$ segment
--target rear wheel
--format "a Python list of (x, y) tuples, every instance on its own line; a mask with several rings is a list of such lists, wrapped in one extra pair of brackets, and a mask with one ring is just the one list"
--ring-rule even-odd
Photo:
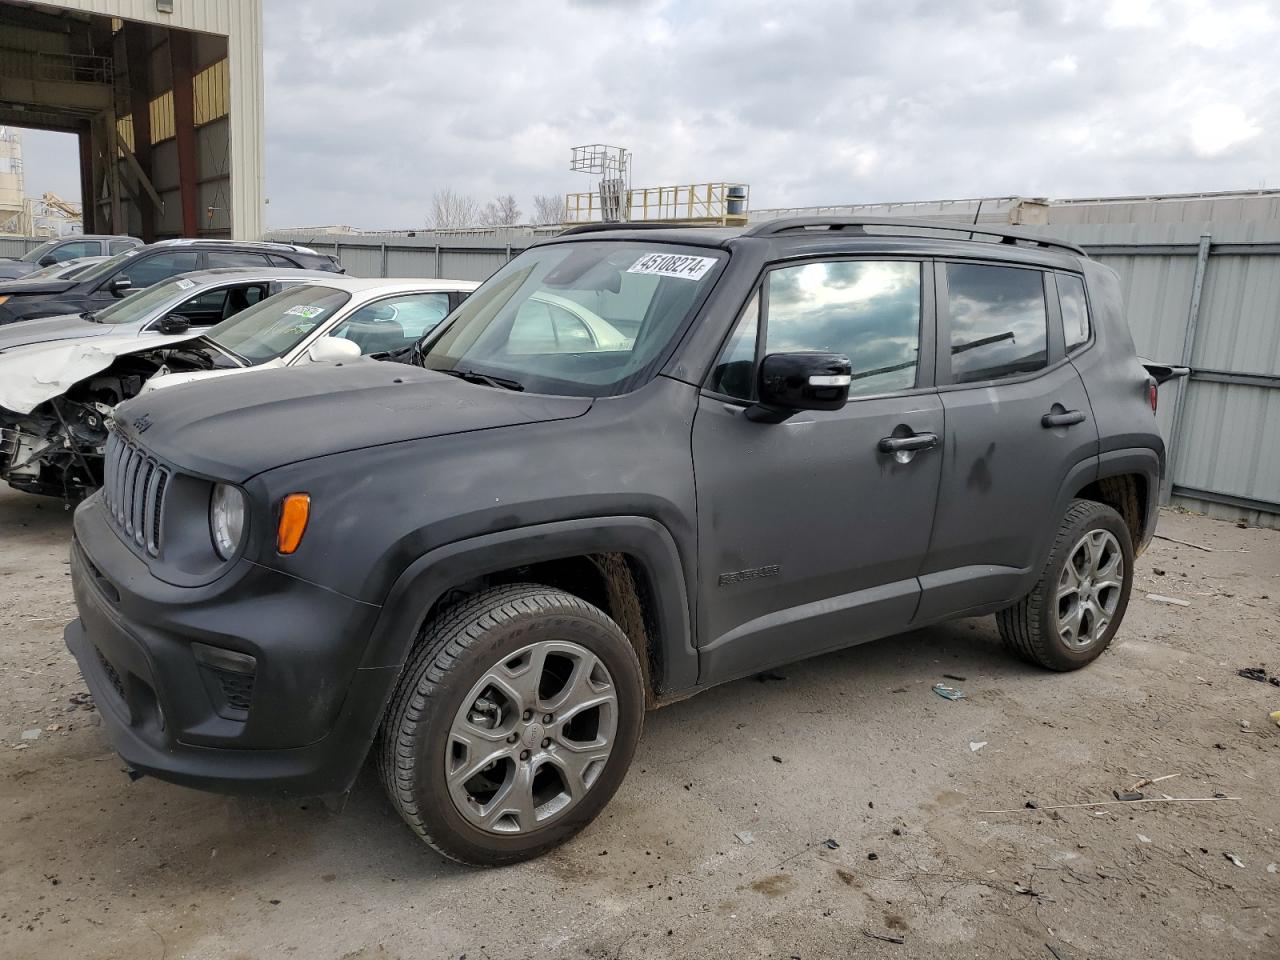
[(643, 721), (644, 697), (639, 661), (625, 634), (603, 611), (568, 593), (542, 586), (522, 585), (492, 589), (445, 611), (429, 623), (402, 677), (384, 723), (378, 758), (384, 785), (402, 817), (420, 837), (444, 855), (464, 863), (491, 866), (531, 859), (559, 845), (589, 824), (617, 790), (632, 759)]
[(1036, 585), (1021, 601), (997, 614), (997, 625), (1006, 645), (1022, 658), (1050, 669), (1062, 671), (1077, 669), (1095, 660), (1109, 645), (1124, 616), (1131, 589), (1133, 570), (1133, 551), (1129, 530), (1119, 514), (1108, 506), (1092, 501), (1074, 500), (1062, 522), (1049, 557)]

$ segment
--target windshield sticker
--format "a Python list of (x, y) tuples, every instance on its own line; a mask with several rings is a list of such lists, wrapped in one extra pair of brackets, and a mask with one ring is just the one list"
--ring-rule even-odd
[(643, 256), (626, 271), (631, 274), (653, 275), (695, 280), (700, 280), (716, 262), (716, 258), (682, 255), (659, 254), (655, 253)]
[(176, 282), (179, 287), (184, 290), (189, 289), (195, 286), (195, 282), (188, 279), (178, 279)]
[(309, 319), (313, 319), (324, 313), (325, 308), (316, 306), (302, 305), (296, 305), (289, 308), (285, 311), (285, 315), (294, 316), (300, 316)]

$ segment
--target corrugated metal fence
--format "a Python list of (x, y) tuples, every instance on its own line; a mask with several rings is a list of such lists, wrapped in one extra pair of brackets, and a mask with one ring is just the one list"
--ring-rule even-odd
[[(1249, 223), (1101, 224), (1054, 224), (1043, 232), (1081, 244), (1097, 259), (1115, 269), (1122, 278), (1130, 326), (1141, 356), (1192, 366), (1191, 379), (1163, 392), (1159, 419), (1169, 444), (1172, 467), (1164, 497), (1216, 516), (1249, 518), (1250, 522), (1280, 528), (1280, 220)], [(482, 281), (509, 259), (541, 238), (515, 228), (486, 235), (425, 233), (415, 237), (275, 234), (269, 238), (299, 242), (338, 256), (354, 276), (444, 277)], [(0, 256), (16, 256), (40, 241), (0, 238)]]

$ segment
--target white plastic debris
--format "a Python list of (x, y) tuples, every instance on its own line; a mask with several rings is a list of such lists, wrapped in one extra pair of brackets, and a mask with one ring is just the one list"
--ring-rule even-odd
[(1238, 856), (1233, 853), (1224, 852), (1224, 856), (1236, 866), (1241, 868), (1245, 868), (1245, 865)]
[(989, 743), (986, 741), (974, 742), (969, 742), (969, 747), (971, 751), (976, 753)]
[(1278, 870), (1277, 863), (1269, 863), (1266, 868), (1266, 872), (1273, 874), (1277, 874)]
[(42, 730), (37, 728), (21, 731), (20, 739), (27, 741), (38, 739), (40, 737)]
[(743, 845), (750, 845), (755, 841), (752, 832), (735, 832), (735, 838)]
[(1141, 843), (1148, 844), (1152, 842), (1151, 838), (1143, 834), (1138, 834), (1137, 838)]
[(1152, 593), (1145, 594), (1147, 599), (1156, 602), (1163, 603), (1186, 607), (1192, 605), (1189, 601)]

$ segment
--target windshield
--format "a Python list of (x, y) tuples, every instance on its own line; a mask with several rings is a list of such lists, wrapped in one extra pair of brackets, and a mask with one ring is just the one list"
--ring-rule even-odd
[(50, 252), (59, 244), (60, 240), (51, 240), (40, 245), (27, 252), (19, 258), (22, 262), (37, 262), (46, 254)]
[(533, 248), (506, 265), (458, 307), (445, 329), (427, 346), (419, 361), (426, 369), (503, 378), (528, 391), (565, 395), (604, 396), (623, 393), (643, 383), (661, 361), (715, 280), (727, 255), (714, 249), (639, 242), (579, 241)]
[(143, 320), (168, 301), (186, 290), (194, 290), (198, 284), (191, 280), (179, 278), (131, 294), (100, 311), (94, 313), (93, 319), (104, 324), (125, 324)]
[(69, 278), (74, 274), (76, 261), (65, 261), (47, 266), (26, 275), (25, 279), (33, 280), (46, 279), (53, 279), (62, 277)]
[(289, 352), (334, 315), (351, 298), (346, 292), (325, 286), (303, 285), (268, 298), (211, 328), (205, 336), (220, 346), (254, 366), (272, 360)]

